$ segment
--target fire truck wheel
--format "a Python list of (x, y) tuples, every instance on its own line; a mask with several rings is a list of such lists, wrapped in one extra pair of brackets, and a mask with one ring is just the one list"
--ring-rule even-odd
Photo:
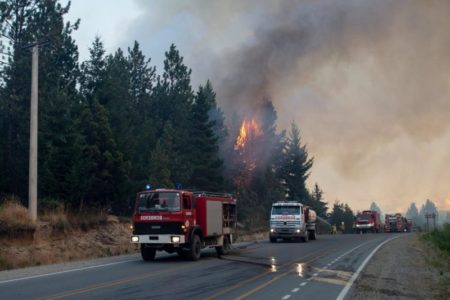
[(189, 259), (195, 261), (199, 259), (200, 258), (201, 244), (200, 238), (198, 235), (194, 235), (192, 240), (190, 249), (188, 253), (188, 255)]
[(141, 244), (141, 255), (144, 261), (153, 261), (155, 257), (156, 253), (156, 249), (154, 248), (147, 247), (143, 244)]
[(216, 251), (218, 255), (219, 256), (228, 254), (230, 252), (231, 248), (228, 236), (224, 236), (223, 241), (223, 246), (221, 246), (215, 247)]

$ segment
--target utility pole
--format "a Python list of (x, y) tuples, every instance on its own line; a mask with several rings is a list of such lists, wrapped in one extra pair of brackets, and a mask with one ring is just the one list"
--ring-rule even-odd
[(37, 220), (37, 188), (38, 176), (37, 171), (38, 165), (37, 161), (38, 149), (38, 78), (38, 66), (39, 44), (37, 41), (32, 47), (32, 68), (31, 91), (30, 123), (30, 142), (29, 165), (29, 195), (28, 208), (30, 216), (34, 221)]

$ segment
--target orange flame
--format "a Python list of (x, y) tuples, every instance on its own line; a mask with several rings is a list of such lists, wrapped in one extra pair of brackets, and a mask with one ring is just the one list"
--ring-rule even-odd
[(264, 133), (263, 132), (259, 125), (255, 119), (256, 118), (251, 118), (253, 119), (247, 120), (245, 119), (242, 124), (240, 128), (240, 133), (236, 140), (234, 148), (236, 150), (240, 150), (244, 149), (248, 141), (262, 135)]

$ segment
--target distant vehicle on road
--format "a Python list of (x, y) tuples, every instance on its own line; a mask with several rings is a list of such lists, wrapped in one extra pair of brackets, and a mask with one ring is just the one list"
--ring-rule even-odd
[(273, 203), (271, 212), (270, 223), (270, 241), (273, 243), (277, 242), (278, 238), (282, 238), (283, 240), (300, 239), (305, 242), (316, 239), (316, 224), (317, 216), (315, 211), (304, 205), (298, 202), (292, 201), (287, 202), (279, 202)]
[(408, 231), (408, 222), (406, 218), (401, 215), (403, 214), (397, 213), (395, 214), (386, 214), (385, 219), (385, 232), (404, 232)]
[(142, 258), (147, 261), (154, 260), (156, 251), (176, 252), (181, 256), (194, 260), (199, 260), (201, 248), (214, 247), (219, 255), (226, 254), (230, 249), (237, 223), (236, 200), (229, 194), (224, 194), (204, 192), (193, 192), (184, 190), (164, 189), (155, 189), (138, 192), (133, 215), (133, 234), (130, 242), (140, 244)]
[(355, 222), (355, 229), (358, 233), (369, 232), (377, 233), (382, 232), (383, 228), (380, 217), (379, 213), (376, 211), (369, 210), (365, 210), (365, 211), (360, 212), (356, 215)]

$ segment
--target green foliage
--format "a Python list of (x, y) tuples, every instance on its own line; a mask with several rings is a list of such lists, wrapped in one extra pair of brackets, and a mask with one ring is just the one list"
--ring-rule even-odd
[(158, 140), (155, 147), (151, 153), (151, 157), (150, 161), (151, 161), (149, 170), (150, 175), (149, 180), (155, 187), (164, 188), (173, 188), (174, 186), (170, 179), (170, 172), (168, 168), (169, 162), (169, 158), (166, 150), (162, 144), (160, 140)]
[[(203, 190), (236, 192), (239, 199), (239, 216), (250, 226), (266, 225), (272, 202), (284, 200), (287, 190), (290, 199), (299, 200), (315, 208), (319, 215), (325, 215), (326, 205), (322, 198), (322, 192), (317, 184), (311, 195), (305, 186), (314, 160), (308, 157), (306, 146), (302, 144), (298, 127), (293, 123), (287, 140), (285, 132), (276, 133), (277, 114), (271, 100), (263, 99), (255, 115), (264, 134), (258, 137), (246, 155), (256, 163), (250, 167), (243, 160), (242, 154), (234, 150), (235, 129), (246, 116), (237, 114), (230, 129), (226, 127), (224, 113), (218, 105), (212, 83), (208, 81), (194, 92), (191, 86), (191, 73), (178, 49), (172, 44), (165, 54), (164, 67), (160, 76), (142, 52), (137, 41), (125, 53), (120, 49), (108, 55), (99, 36), (95, 38), (90, 49), (90, 57), (79, 65), (77, 48), (71, 34), (79, 27), (79, 20), (72, 24), (63, 20), (70, 8), (70, 2), (64, 7), (57, 0), (35, 1), (0, 1), (0, 23), (10, 29), (7, 33), (13, 41), (13, 56), (1, 75), (4, 85), (0, 86), (0, 136), (4, 139), (0, 145), (0, 194), (15, 194), (26, 200), (28, 191), (29, 106), (31, 78), (31, 54), (22, 47), (36, 41), (49, 41), (47, 45), (40, 48), (39, 67), (39, 197), (43, 206), (50, 210), (61, 208), (86, 212), (92, 209), (111, 210), (115, 213), (126, 215), (136, 192), (148, 183), (155, 187), (173, 187), (175, 183), (182, 183), (185, 187)], [(226, 157), (231, 163), (223, 164)]]
[(215, 104), (215, 94), (209, 81), (205, 87), (200, 86), (195, 99), (195, 103), (193, 104), (190, 123), (192, 127), (191, 128), (190, 148), (192, 165), (192, 173), (190, 181), (190, 187), (199, 188), (212, 191), (218, 191), (222, 190), (222, 160), (218, 157), (219, 150), (218, 139), (214, 130), (215, 122), (211, 121), (209, 113)]
[(328, 203), (323, 200), (323, 192), (320, 188), (317, 183), (315, 183), (314, 188), (311, 193), (310, 198), (310, 204), (314, 211), (315, 210), (318, 216), (325, 218), (327, 217), (327, 204)]
[(331, 212), (329, 217), (330, 223), (331, 224), (336, 226), (338, 230), (341, 230), (346, 233), (353, 233), (354, 214), (350, 207), (346, 204), (336, 201), (333, 206), (333, 208)]
[(309, 176), (309, 172), (313, 164), (313, 158), (308, 158), (308, 154), (306, 146), (301, 144), (300, 130), (295, 123), (292, 123), (290, 132), (289, 133), (289, 137), (286, 145), (284, 162), (282, 169), (282, 176), (285, 181), (287, 194), (289, 200), (299, 200), (305, 204), (312, 206), (311, 199), (308, 191), (306, 187), (306, 181)]
[(430, 242), (435, 246), (441, 250), (446, 252), (450, 255), (450, 225), (449, 223), (445, 223), (442, 228), (443, 229), (438, 229), (428, 233), (423, 234), (422, 236), (425, 240)]

